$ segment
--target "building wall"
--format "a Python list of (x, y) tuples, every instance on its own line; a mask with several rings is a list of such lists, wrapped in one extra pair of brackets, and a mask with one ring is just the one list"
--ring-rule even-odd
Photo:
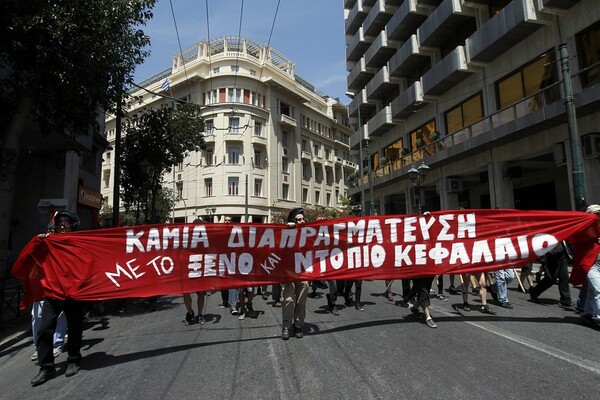
[[(550, 51), (556, 57), (553, 67), (558, 80), (562, 80), (561, 62), (558, 46), (566, 42), (576, 108), (579, 145), (584, 135), (597, 132), (600, 119), (600, 85), (582, 87), (576, 34), (600, 21), (600, 9), (594, 0), (578, 0), (560, 8), (548, 8), (542, 0), (514, 0), (496, 15), (480, 2), (457, 2), (461, 10), (446, 19), (440, 17), (440, 11), (452, 1), (424, 2), (416, 0), (416, 14), (423, 15), (423, 23), (410, 27), (412, 33), (420, 37), (423, 27), (433, 15), (438, 19), (438, 28), (454, 19), (475, 16), (477, 30), (466, 38), (458, 37), (459, 29), (446, 31), (445, 40), (465, 47), (466, 64), (454, 70), (439, 70), (451, 50), (440, 45), (419, 46), (418, 54), (429, 56), (437, 76), (443, 76), (448, 88), (436, 94), (421, 93), (423, 105), (415, 101), (411, 105), (415, 111), (411, 114), (396, 116), (392, 107), (393, 124), (383, 131), (364, 132), (367, 138), (372, 139), (383, 149), (402, 138), (412, 152), (400, 161), (375, 171), (372, 183), (376, 203), (380, 212), (416, 212), (414, 184), (408, 177), (408, 170), (424, 162), (432, 169), (421, 185), (424, 195), (424, 208), (487, 207), (542, 208), (573, 209), (577, 207), (574, 197), (573, 167), (567, 113), (564, 103), (564, 86), (562, 82), (555, 83), (559, 96), (554, 100), (533, 104), (547, 93), (526, 98), (500, 111), (497, 98), (497, 82)], [(361, 87), (352, 86), (355, 97), (350, 106), (351, 117), (357, 118), (360, 109), (364, 126), (369, 126), (376, 113), (403, 95), (415, 79), (425, 87), (432, 74), (415, 70), (401, 76), (392, 76), (388, 82), (389, 88), (397, 81), (399, 94), (390, 100), (373, 97), (360, 98), (370, 80)], [(496, 24), (497, 28), (486, 39), (510, 25), (514, 16), (509, 10), (524, 10), (530, 13), (516, 28), (507, 30), (508, 44), (499, 33), (493, 48), (493, 58), (482, 60), (471, 58), (469, 43), (488, 24)], [(478, 92), (482, 92), (483, 118), (453, 134), (446, 125), (445, 113)], [(600, 188), (593, 182), (600, 169), (600, 159), (596, 156), (582, 159), (588, 203), (600, 202)], [(433, 119), (442, 137), (431, 146), (435, 151), (417, 149), (410, 132)], [(363, 17), (356, 13), (357, 2), (345, 2), (346, 27), (355, 26)], [(386, 1), (390, 17), (400, 10), (403, 2)], [(360, 56), (364, 60), (377, 44), (374, 37), (365, 37), (365, 42), (373, 42)], [(361, 62), (348, 59), (349, 89), (355, 68)], [(555, 151), (557, 145), (564, 145), (566, 162), (556, 158)], [(545, 192), (528, 200), (523, 198), (536, 186)], [(350, 189), (350, 194), (360, 201), (360, 181)], [(346, 33), (347, 44), (351, 44), (356, 34), (351, 27)], [(398, 40), (389, 44), (397, 52), (405, 42)], [(365, 16), (371, 12), (371, 1), (362, 3)], [(366, 71), (377, 77), (380, 67), (367, 67)], [(447, 186), (450, 180), (457, 181), (459, 190), (452, 190)], [(390, 70), (391, 53), (382, 65)], [(352, 142), (357, 144), (359, 135), (355, 132)], [(366, 32), (366, 18), (360, 23)], [(385, 35), (393, 29), (386, 25)], [(506, 23), (497, 24), (501, 17)], [(363, 189), (369, 184), (363, 181)]]
[[(226, 214), (241, 222), (270, 221), (273, 214), (299, 205), (319, 207), (337, 207), (338, 197), (346, 194), (345, 176), (355, 170), (355, 164), (350, 161), (349, 138), (352, 133), (348, 125), (347, 109), (336, 100), (315, 91), (310, 85), (294, 74), (293, 63), (274, 50), (242, 38), (243, 51), (228, 51), (239, 39), (230, 37), (215, 39), (209, 43), (215, 50), (208, 58), (208, 42), (200, 42), (185, 51), (186, 57), (185, 71), (179, 55), (174, 56), (173, 68), (140, 84), (155, 93), (163, 93), (159, 88), (166, 76), (169, 80), (173, 97), (180, 98), (186, 96), (193, 102), (202, 106), (202, 117), (212, 124), (213, 130), (205, 132), (206, 149), (200, 152), (192, 152), (181, 166), (175, 166), (172, 173), (163, 177), (163, 184), (177, 191), (177, 182), (182, 188), (182, 200), (177, 202), (173, 215), (176, 221), (191, 221), (199, 216), (219, 222)], [(103, 167), (104, 184), (102, 192), (112, 206), (114, 174), (114, 150), (105, 153)], [(142, 103), (131, 102), (128, 114), (151, 107), (156, 107), (168, 100), (139, 89), (131, 95), (144, 97)], [(332, 171), (336, 178), (328, 183), (302, 180), (302, 162), (313, 168)], [(312, 156), (303, 160), (301, 145), (304, 140), (309, 141), (311, 150), (314, 144), (331, 150), (330, 159), (326, 161)], [(111, 115), (106, 116), (106, 138), (114, 144), (115, 121)], [(323, 127), (320, 133), (301, 125), (306, 118), (316, 121)], [(237, 195), (230, 195), (229, 184), (232, 178), (237, 178), (239, 183)], [(229, 89), (242, 90), (241, 102), (228, 97)], [(262, 103), (247, 104), (246, 97), (252, 101), (252, 92), (262, 96)], [(232, 163), (230, 157), (232, 147), (239, 149), (239, 162)], [(240, 119), (237, 133), (229, 132), (232, 118)], [(302, 199), (302, 187), (308, 187), (313, 195)], [(254, 135), (257, 122), (262, 124), (262, 136)], [(207, 195), (207, 180), (212, 180), (212, 195)], [(337, 197), (326, 203), (327, 193), (338, 193)], [(259, 194), (254, 191), (258, 179), (263, 183)], [(322, 192), (319, 202), (314, 199), (315, 189)], [(282, 131), (287, 133), (287, 146), (283, 142)], [(283, 192), (284, 183), (289, 186), (287, 197)], [(225, 98), (217, 91), (226, 87)], [(215, 91), (215, 97), (208, 97), (207, 93)], [(207, 155), (212, 152), (212, 159), (207, 161)], [(287, 161), (288, 171), (282, 170)], [(257, 150), (261, 156), (254, 157)]]

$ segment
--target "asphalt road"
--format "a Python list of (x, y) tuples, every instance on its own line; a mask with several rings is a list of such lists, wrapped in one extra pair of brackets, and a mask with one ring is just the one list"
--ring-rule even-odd
[[(107, 305), (107, 316), (88, 318), (84, 333), (83, 360), (81, 373), (65, 378), (66, 353), (57, 360), (58, 376), (38, 387), (31, 387), (30, 382), (38, 368), (29, 360), (33, 350), (30, 336), (0, 352), (0, 398), (4, 400), (51, 399), (378, 399), (450, 398), (457, 399), (598, 399), (600, 391), (600, 331), (580, 325), (578, 313), (558, 306), (556, 286), (543, 294), (541, 304), (530, 303), (528, 295), (518, 292), (514, 283), (508, 295), (515, 308), (508, 311), (492, 304), (498, 315), (488, 315), (475, 311), (461, 314), (455, 307), (463, 303), (459, 295), (452, 296), (446, 304), (432, 297), (432, 314), (438, 325), (437, 329), (428, 328), (422, 318), (414, 318), (409, 310), (382, 297), (384, 282), (366, 280), (363, 285), (364, 313), (338, 305), (339, 316), (328, 314), (323, 290), (319, 290), (320, 298), (308, 299), (305, 338), (283, 341), (280, 337), (281, 309), (259, 297), (253, 302), (259, 316), (241, 321), (218, 307), (221, 296), (217, 293), (207, 297), (206, 323), (188, 326), (184, 322), (185, 309), (180, 296), (166, 296), (159, 299), (157, 312), (147, 312), (145, 301), (130, 301), (127, 314), (118, 315), (114, 304)], [(391, 288), (398, 294), (401, 290), (400, 281)], [(579, 290), (572, 288), (572, 295), (575, 300)], [(479, 304), (476, 296), (470, 303)]]

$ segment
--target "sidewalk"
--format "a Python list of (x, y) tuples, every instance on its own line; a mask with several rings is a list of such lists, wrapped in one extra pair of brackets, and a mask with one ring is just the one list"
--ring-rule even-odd
[(16, 343), (31, 335), (31, 317), (29, 313), (23, 312), (20, 317), (11, 319), (13, 320), (4, 321), (0, 327), (0, 351), (2, 351)]
[(31, 312), (30, 308), (22, 311), (19, 310), (19, 305), (22, 295), (22, 285), (21, 281), (13, 277), (3, 278), (0, 284), (2, 297), (0, 300), (2, 302), (0, 310), (0, 351), (1, 351), (28, 336), (31, 335)]

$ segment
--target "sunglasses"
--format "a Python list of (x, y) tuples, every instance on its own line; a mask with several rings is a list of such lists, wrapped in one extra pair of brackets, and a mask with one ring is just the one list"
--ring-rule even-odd
[(72, 225), (70, 223), (66, 222), (64, 223), (62, 223), (58, 225), (58, 229), (68, 229), (72, 227)]
[(306, 220), (302, 217), (296, 217), (295, 220), (298, 221), (303, 221)]
[(230, 219), (225, 219), (224, 222), (232, 222), (232, 220)]

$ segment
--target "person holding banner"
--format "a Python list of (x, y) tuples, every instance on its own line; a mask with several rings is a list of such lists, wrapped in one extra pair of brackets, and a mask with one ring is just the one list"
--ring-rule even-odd
[[(283, 340), (288, 340), (293, 333), (298, 339), (303, 337), (303, 328), (306, 311), (306, 304), (308, 292), (308, 281), (293, 283), (283, 283), (283, 293), (282, 316), (283, 324), (281, 336)], [(287, 223), (288, 227), (292, 228), (300, 224), (305, 224), (304, 208), (294, 208), (288, 213)]]
[[(32, 386), (37, 386), (42, 384), (53, 377), (56, 371), (53, 352), (54, 348), (53, 341), (59, 315), (64, 312), (67, 319), (68, 341), (67, 347), (68, 351), (68, 365), (64, 376), (70, 377), (78, 373), (80, 369), (81, 355), (80, 351), (82, 342), (84, 313), (82, 302), (70, 299), (64, 299), (46, 298), (44, 302), (37, 348), (40, 371), (31, 381)], [(65, 211), (60, 211), (54, 216), (53, 220), (56, 232), (59, 234), (76, 230), (79, 225), (79, 219), (75, 214)], [(41, 239), (48, 237), (50, 233), (37, 235)]]
[[(593, 249), (592, 254), (597, 256), (587, 272), (587, 291), (583, 311), (581, 315), (583, 324), (596, 328), (600, 328), (600, 256), (599, 252), (600, 244), (600, 237), (598, 237)], [(586, 212), (596, 215), (598, 219), (596, 229), (600, 232), (600, 205), (594, 204), (587, 207)]]

